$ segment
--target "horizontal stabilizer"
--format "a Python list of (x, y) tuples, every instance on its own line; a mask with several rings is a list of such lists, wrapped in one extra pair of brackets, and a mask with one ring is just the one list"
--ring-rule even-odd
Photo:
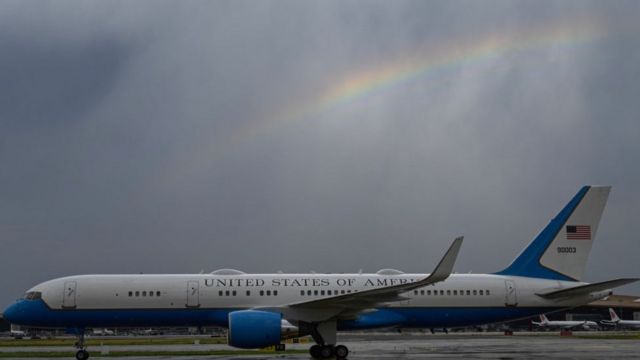
[(594, 292), (603, 291), (635, 282), (639, 280), (638, 278), (621, 278), (602, 282), (584, 285), (558, 290), (554, 290), (544, 293), (537, 293), (537, 295), (547, 299), (553, 299), (576, 296), (587, 295)]

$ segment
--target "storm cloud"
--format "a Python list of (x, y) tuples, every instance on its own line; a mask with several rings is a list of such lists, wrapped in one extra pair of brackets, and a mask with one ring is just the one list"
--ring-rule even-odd
[[(639, 213), (640, 97), (640, 3), (633, 1), (393, 1), (195, 1), (165, 2), (3, 1), (0, 5), (0, 228), (1, 308), (37, 283), (58, 276), (86, 273), (185, 273), (233, 267), (249, 272), (357, 272), (391, 267), (410, 272), (429, 272), (456, 235), (467, 237), (455, 271), (491, 272), (504, 268), (583, 184), (614, 185), (587, 268), (586, 281), (639, 275)], [(391, 72), (406, 63), (423, 65), (422, 71)], [(640, 286), (629, 286), (621, 292), (639, 292)]]

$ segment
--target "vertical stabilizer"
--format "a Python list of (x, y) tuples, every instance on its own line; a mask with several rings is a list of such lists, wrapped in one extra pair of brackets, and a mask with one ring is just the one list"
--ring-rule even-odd
[(591, 248), (597, 232), (599, 222), (609, 194), (611, 186), (584, 186), (560, 212), (507, 268), (497, 273), (503, 275), (524, 276), (560, 280), (570, 280), (577, 281), (581, 280)]
[(620, 319), (612, 308), (609, 308), (609, 312), (611, 317), (611, 321), (613, 322), (617, 322), (621, 320)]

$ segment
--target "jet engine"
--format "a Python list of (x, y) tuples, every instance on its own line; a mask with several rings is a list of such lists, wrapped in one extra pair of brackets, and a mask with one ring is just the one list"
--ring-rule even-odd
[(235, 347), (248, 349), (261, 348), (278, 344), (284, 339), (291, 338), (299, 336), (298, 328), (283, 319), (281, 313), (255, 310), (243, 310), (229, 313), (228, 344)]

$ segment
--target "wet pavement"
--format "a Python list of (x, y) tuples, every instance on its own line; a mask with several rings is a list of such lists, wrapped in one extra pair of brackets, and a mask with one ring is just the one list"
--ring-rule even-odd
[[(349, 359), (513, 359), (592, 359), (615, 358), (640, 359), (640, 340), (607, 338), (601, 339), (585, 338), (576, 336), (562, 337), (557, 334), (534, 334), (507, 336), (499, 334), (422, 334), (418, 335), (396, 334), (377, 334), (341, 335), (339, 343), (348, 346), (351, 352)], [(150, 345), (94, 347), (88, 349), (96, 359), (101, 352), (120, 351), (191, 351), (224, 350), (232, 349), (225, 345)], [(310, 359), (307, 354), (289, 354), (275, 353), (266, 355), (202, 356), (156, 356), (134, 357), (110, 357), (110, 359), (182, 359), (201, 359), (205, 358), (220, 359), (287, 359), (291, 360)], [(7, 347), (0, 348), (0, 352), (29, 351), (70, 351), (67, 347)], [(311, 344), (287, 344), (288, 349), (307, 349)], [(597, 333), (598, 336), (607, 334)]]

